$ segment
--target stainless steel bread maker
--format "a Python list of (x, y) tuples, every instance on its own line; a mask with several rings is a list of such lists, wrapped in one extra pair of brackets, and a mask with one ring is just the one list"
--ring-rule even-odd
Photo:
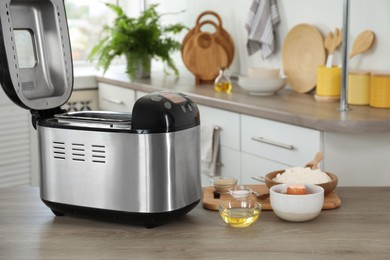
[(71, 214), (113, 220), (152, 227), (162, 224), (187, 213), (199, 203), (201, 196), (200, 171), (200, 125), (199, 112), (196, 104), (183, 94), (170, 91), (149, 94), (137, 100), (132, 110), (127, 113), (103, 112), (66, 112), (60, 108), (70, 97), (73, 87), (73, 68), (66, 14), (63, 0), (2, 0), (0, 8), (0, 55), (1, 85), (8, 97), (16, 104), (31, 111), (33, 125), (37, 129), (39, 147), (41, 178), (40, 188), (42, 201), (57, 215)]

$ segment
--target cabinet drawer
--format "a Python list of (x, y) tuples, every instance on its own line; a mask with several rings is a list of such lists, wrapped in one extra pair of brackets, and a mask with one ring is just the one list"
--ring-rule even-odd
[(239, 114), (222, 110), (200, 105), (198, 105), (200, 112), (200, 117), (201, 121), (212, 123), (220, 127), (221, 128), (220, 135), (220, 140), (221, 146), (225, 146), (231, 148), (239, 150), (240, 148), (240, 129), (239, 131), (240, 118)]
[(267, 173), (278, 170), (283, 170), (292, 166), (259, 157), (251, 154), (243, 153), (241, 155), (242, 168), (241, 166), (242, 178), (242, 184), (259, 184), (260, 182), (256, 180), (252, 179), (252, 176), (260, 176), (264, 177)]
[(322, 134), (320, 131), (305, 128), (282, 123), (248, 116), (242, 115), (241, 122), (242, 151), (266, 158), (278, 162), (294, 166), (298, 166), (303, 165), (312, 159), (317, 152), (322, 150), (321, 144)]
[(120, 87), (104, 83), (98, 83), (99, 93), (99, 106), (101, 110), (115, 111), (120, 112), (132, 112), (133, 106), (135, 102), (135, 90)]
[[(215, 175), (228, 176), (232, 176), (238, 179), (238, 183), (241, 183), (241, 173), (240, 175), (241, 169), (240, 171), (241, 164), (240, 151), (224, 147), (221, 147), (219, 155), (220, 157), (220, 161), (221, 165), (217, 168), (217, 174)], [(210, 177), (202, 174), (202, 186), (210, 186), (210, 180), (209, 182)]]

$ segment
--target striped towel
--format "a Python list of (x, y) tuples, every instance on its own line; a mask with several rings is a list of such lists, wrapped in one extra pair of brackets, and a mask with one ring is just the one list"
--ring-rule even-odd
[(280, 21), (280, 19), (277, 7), (276, 0), (254, 0), (252, 3), (245, 26), (248, 32), (248, 36), (247, 49), (249, 56), (262, 49), (262, 58), (266, 59), (273, 53), (275, 46), (274, 26), (276, 26)]

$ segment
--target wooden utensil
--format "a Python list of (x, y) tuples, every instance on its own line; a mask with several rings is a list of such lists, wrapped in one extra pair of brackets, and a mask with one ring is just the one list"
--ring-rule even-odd
[(326, 63), (326, 67), (332, 67), (333, 63), (333, 55), (335, 51), (340, 45), (342, 41), (342, 34), (340, 29), (338, 28), (336, 28), (334, 35), (331, 31), (326, 37), (324, 43), (324, 45), (328, 52), (327, 62)]
[(317, 169), (318, 169), (318, 164), (323, 158), (323, 154), (322, 152), (318, 152), (315, 156), (313, 160), (305, 165), (305, 167), (309, 167), (314, 170)]
[(358, 35), (353, 44), (351, 54), (350, 52), (349, 58), (352, 59), (355, 55), (360, 54), (366, 51), (371, 48), (375, 40), (375, 35), (373, 31), (369, 30), (365, 30)]

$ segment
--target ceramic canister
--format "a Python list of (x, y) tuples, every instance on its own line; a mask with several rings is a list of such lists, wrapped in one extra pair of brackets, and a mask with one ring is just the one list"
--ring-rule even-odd
[(369, 104), (370, 94), (370, 73), (367, 71), (351, 71), (349, 72), (348, 81), (348, 104), (355, 105), (367, 105)]
[(320, 66), (317, 70), (317, 79), (316, 94), (317, 96), (338, 97), (340, 96), (341, 81), (341, 77), (342, 71), (340, 67), (333, 67), (327, 68), (329, 67)]
[(390, 108), (390, 72), (386, 73), (379, 72), (381, 73), (371, 73), (370, 92), (370, 100), (369, 105), (373, 107), (384, 108)]

